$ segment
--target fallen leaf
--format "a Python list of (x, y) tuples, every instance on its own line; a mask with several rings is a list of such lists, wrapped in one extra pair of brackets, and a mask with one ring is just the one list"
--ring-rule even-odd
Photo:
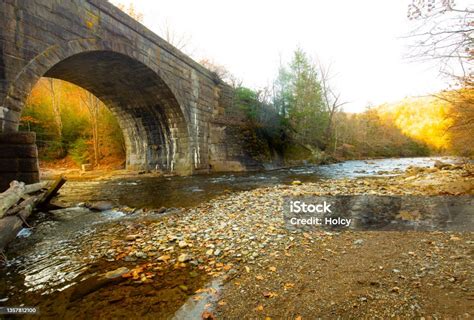
[(207, 320), (211, 320), (215, 319), (214, 315), (208, 311), (204, 311), (201, 316), (201, 318)]
[(286, 289), (293, 288), (295, 284), (293, 283), (285, 283), (284, 286), (285, 291)]
[(263, 296), (267, 298), (272, 298), (278, 296), (278, 294), (274, 292), (265, 292), (264, 291)]

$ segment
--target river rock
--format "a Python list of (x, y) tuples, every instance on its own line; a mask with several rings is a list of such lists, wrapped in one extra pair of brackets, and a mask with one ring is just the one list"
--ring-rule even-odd
[(139, 238), (140, 238), (140, 235), (134, 234), (130, 235), (127, 235), (125, 239), (125, 240), (130, 241), (134, 241)]
[(438, 169), (443, 170), (450, 169), (451, 165), (452, 164), (445, 163), (439, 160), (436, 160), (434, 164), (434, 167)]
[(190, 260), (192, 258), (187, 254), (182, 254), (178, 257), (178, 261), (181, 262), (185, 262)]
[(92, 210), (97, 211), (102, 211), (111, 210), (114, 206), (114, 204), (110, 201), (98, 201), (92, 203), (89, 208)]
[(121, 267), (111, 271), (105, 273), (105, 278), (110, 279), (116, 278), (121, 276), (129, 272), (129, 269), (125, 267)]

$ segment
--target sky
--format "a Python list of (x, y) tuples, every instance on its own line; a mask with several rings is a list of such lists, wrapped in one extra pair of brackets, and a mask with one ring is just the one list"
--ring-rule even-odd
[(407, 19), (407, 7), (409, 0), (250, 0), (228, 1), (206, 0), (111, 0), (115, 4), (121, 3), (127, 6), (132, 2), (135, 9), (144, 15), (143, 24), (159, 35), (168, 27), (177, 35), (186, 38), (189, 46), (184, 50), (196, 60), (206, 58), (224, 66), (248, 87), (259, 89), (271, 85), (277, 74), (279, 66), (289, 62), (296, 48), (301, 48), (316, 61), (332, 71), (331, 86), (341, 94), (341, 100), (347, 102), (344, 108), (346, 112), (361, 112), (369, 105), (377, 105), (387, 102), (395, 102), (409, 96), (422, 96), (447, 88), (449, 80), (439, 76), (439, 68), (431, 62), (413, 62), (406, 58), (409, 53), (409, 41), (406, 37), (415, 25)]

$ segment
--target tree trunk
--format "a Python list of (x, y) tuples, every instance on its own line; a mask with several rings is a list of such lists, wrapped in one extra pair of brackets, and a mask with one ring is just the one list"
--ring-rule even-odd
[(12, 216), (8, 216), (0, 220), (0, 252), (3, 252), (8, 243), (15, 239), (16, 236), (21, 229), (25, 220), (29, 217), (33, 210), (35, 203), (39, 199), (39, 195), (35, 197), (31, 197), (23, 201), (20, 205), (22, 208), (20, 212), (16, 215)]
[(15, 211), (8, 210), (14, 205), (26, 194), (33, 193), (39, 191), (47, 186), (47, 182), (43, 182), (27, 185), (22, 182), (14, 181), (10, 184), (10, 188), (4, 192), (0, 194), (0, 218), (6, 215), (11, 215), (16, 213), (19, 209), (12, 209)]

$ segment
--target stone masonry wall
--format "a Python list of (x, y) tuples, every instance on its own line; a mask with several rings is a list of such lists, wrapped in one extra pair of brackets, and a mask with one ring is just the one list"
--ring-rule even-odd
[(0, 2), (0, 133), (17, 133), (22, 110), (29, 93), (40, 77), (47, 76), (72, 82), (90, 91), (105, 103), (116, 115), (124, 133), (127, 147), (127, 166), (132, 169), (148, 169), (180, 174), (190, 174), (215, 170), (245, 170), (245, 165), (239, 164), (245, 157), (245, 152), (224, 124), (231, 104), (232, 88), (221, 81), (214, 74), (197, 63), (107, 1), (96, 0), (4, 0)]
[(36, 135), (32, 132), (24, 132), (20, 133), (0, 133), (0, 191), (8, 188), (10, 182), (14, 180), (25, 182), (27, 184), (34, 183), (39, 181), (39, 170), (37, 160), (38, 154), (36, 144)]

